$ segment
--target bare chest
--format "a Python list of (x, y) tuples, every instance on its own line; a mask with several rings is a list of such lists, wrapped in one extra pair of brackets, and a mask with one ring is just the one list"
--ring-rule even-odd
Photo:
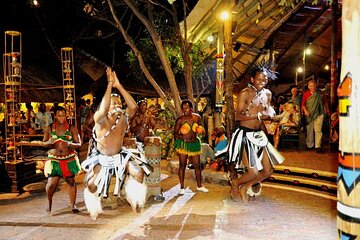
[(250, 100), (246, 101), (246, 105), (245, 114), (248, 115), (253, 113), (262, 112), (266, 112), (268, 109), (268, 98), (266, 94), (267, 93), (261, 92), (259, 93), (254, 93), (250, 94), (249, 99)]

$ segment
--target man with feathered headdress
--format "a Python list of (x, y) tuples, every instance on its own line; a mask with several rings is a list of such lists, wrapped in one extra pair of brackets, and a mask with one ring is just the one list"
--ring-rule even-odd
[[(262, 181), (270, 176), (273, 170), (272, 165), (282, 163), (284, 159), (279, 153), (268, 141), (266, 134), (266, 128), (262, 120), (270, 119), (276, 114), (270, 103), (272, 96), (271, 92), (265, 88), (269, 79), (276, 79), (276, 73), (272, 71), (268, 63), (264, 62), (254, 66), (251, 70), (251, 79), (249, 85), (240, 92), (237, 97), (237, 105), (236, 109), (235, 120), (239, 122), (239, 128), (233, 133), (231, 141), (228, 147), (229, 153), (229, 157), (228, 161), (230, 174), (231, 191), (230, 196), (233, 200), (237, 201), (241, 198), (246, 204), (249, 198), (247, 191), (252, 185)], [(244, 172), (238, 179), (238, 171)]]

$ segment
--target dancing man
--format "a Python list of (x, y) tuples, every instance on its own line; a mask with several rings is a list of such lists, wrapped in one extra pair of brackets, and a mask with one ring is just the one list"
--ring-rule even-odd
[[(94, 115), (94, 125), (92, 142), (89, 151), (89, 157), (83, 162), (81, 166), (87, 173), (84, 180), (85, 184), (84, 197), (86, 206), (92, 219), (95, 220), (102, 211), (100, 196), (107, 197), (109, 185), (112, 175), (116, 176), (114, 195), (118, 195), (121, 187), (125, 185), (126, 198), (129, 203), (135, 212), (140, 212), (145, 203), (147, 187), (144, 183), (144, 173), (149, 174), (150, 170), (146, 162), (145, 157), (134, 149), (128, 149), (123, 147), (123, 141), (128, 125), (128, 121), (135, 113), (137, 109), (136, 103), (130, 94), (124, 88), (120, 83), (115, 73), (108, 67), (106, 71), (107, 77), (107, 85), (105, 93), (97, 110)], [(125, 100), (127, 107), (125, 111), (120, 108), (121, 104), (121, 100), (119, 94), (112, 94), (113, 88), (116, 88)]]
[[(268, 141), (266, 134), (266, 129), (262, 120), (271, 119), (275, 113), (270, 104), (272, 96), (271, 92), (264, 87), (268, 84), (268, 79), (272, 79), (276, 78), (275, 73), (268, 68), (266, 63), (255, 65), (251, 72), (251, 81), (248, 86), (241, 91), (237, 98), (237, 103), (235, 119), (239, 122), (239, 128), (233, 133), (229, 148), (229, 160), (230, 181), (231, 187), (230, 196), (234, 201), (238, 201), (241, 197), (244, 203), (249, 203), (247, 191), (252, 185), (262, 181), (270, 176), (273, 170), (272, 164), (278, 164), (282, 163), (284, 159), (272, 145)], [(238, 177), (238, 171), (244, 171), (239, 179)]]
[(174, 135), (175, 135), (175, 148), (179, 155), (179, 173), (180, 187), (179, 194), (183, 195), (185, 192), (184, 184), (185, 170), (187, 164), (187, 160), (189, 157), (195, 169), (195, 173), (197, 184), (197, 191), (204, 192), (208, 192), (209, 190), (205, 188), (202, 184), (201, 170), (200, 165), (201, 142), (197, 134), (203, 134), (204, 132), (200, 115), (192, 112), (193, 105), (190, 101), (186, 100), (181, 103), (181, 108), (184, 114), (176, 120)]
[(73, 125), (69, 125), (66, 119), (66, 113), (64, 107), (57, 107), (55, 110), (55, 123), (50, 125), (46, 128), (43, 140), (44, 144), (53, 148), (48, 151), (48, 159), (45, 164), (44, 173), (48, 180), (46, 187), (46, 191), (48, 199), (48, 205), (45, 210), (50, 213), (52, 208), (52, 199), (58, 185), (60, 177), (63, 177), (68, 185), (68, 187), (71, 207), (74, 214), (79, 212), (75, 205), (76, 199), (76, 185), (74, 177), (81, 170), (80, 166), (76, 149), (80, 148), (81, 144), (80, 137), (77, 128)]

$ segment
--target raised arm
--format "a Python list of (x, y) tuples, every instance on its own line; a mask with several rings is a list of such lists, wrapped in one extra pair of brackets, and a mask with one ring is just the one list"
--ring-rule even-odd
[(133, 117), (137, 110), (137, 105), (135, 101), (132, 96), (128, 93), (120, 83), (115, 72), (112, 72), (112, 79), (114, 80), (114, 84), (113, 87), (117, 88), (122, 96), (123, 96), (125, 101), (127, 105), (126, 111), (129, 116), (132, 117)]
[(107, 80), (107, 87), (104, 95), (97, 111), (95, 112), (94, 117), (94, 121), (97, 122), (98, 122), (104, 119), (106, 116), (109, 110), (111, 101), (111, 94), (113, 86), (115, 81), (113, 77), (111, 68), (108, 67), (106, 70)]

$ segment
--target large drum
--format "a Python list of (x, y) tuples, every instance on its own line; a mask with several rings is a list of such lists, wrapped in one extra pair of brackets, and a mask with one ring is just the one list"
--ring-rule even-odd
[(156, 136), (153, 136), (149, 137), (145, 137), (144, 141), (145, 155), (146, 158), (148, 163), (153, 167), (153, 171), (150, 175), (146, 177), (146, 183), (148, 187), (147, 195), (147, 199), (149, 199), (149, 196), (156, 196), (161, 195), (160, 180), (161, 182), (160, 173), (161, 149), (161, 138)]

